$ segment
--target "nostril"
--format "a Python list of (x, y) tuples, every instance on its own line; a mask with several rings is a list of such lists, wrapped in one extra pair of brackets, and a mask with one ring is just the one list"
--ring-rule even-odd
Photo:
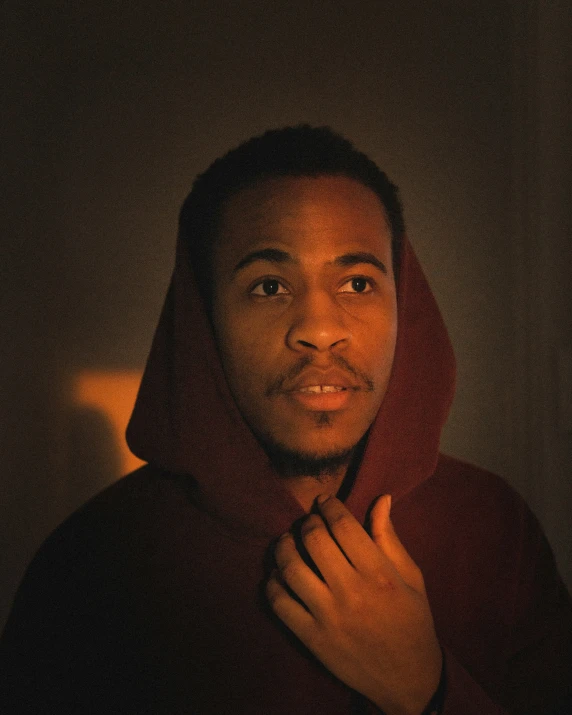
[(330, 344), (325, 345), (321, 348), (320, 344), (316, 344), (305, 340), (300, 339), (296, 340), (298, 345), (305, 348), (309, 348), (314, 350), (329, 349), (333, 348), (346, 341), (346, 338), (341, 338), (335, 341)]
[(303, 350), (312, 352), (329, 350), (336, 346), (341, 347), (350, 337), (350, 332), (347, 326), (333, 314), (327, 316), (321, 315), (305, 315), (298, 315), (287, 334), (287, 342), (290, 348), (297, 350)]

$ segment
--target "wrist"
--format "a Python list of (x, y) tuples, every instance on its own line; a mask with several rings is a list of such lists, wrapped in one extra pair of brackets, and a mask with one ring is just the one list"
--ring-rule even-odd
[(430, 700), (420, 715), (439, 715), (443, 712), (444, 705), (446, 686), (445, 659), (442, 653), (442, 662), (440, 679), (436, 690)]
[(441, 653), (440, 669), (435, 671), (431, 679), (431, 683), (426, 683), (422, 688), (420, 683), (417, 688), (411, 684), (401, 700), (388, 708), (387, 703), (381, 705), (380, 702), (374, 701), (382, 711), (388, 715), (439, 715), (443, 712), (444, 705), (446, 681), (445, 672), (445, 662), (444, 653), (439, 646), (440, 655)]

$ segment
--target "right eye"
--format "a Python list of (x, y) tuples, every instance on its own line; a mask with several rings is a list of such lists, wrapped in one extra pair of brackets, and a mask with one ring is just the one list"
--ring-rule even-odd
[(270, 297), (278, 295), (287, 295), (289, 292), (278, 280), (269, 278), (257, 283), (252, 289), (250, 294), (263, 297)]

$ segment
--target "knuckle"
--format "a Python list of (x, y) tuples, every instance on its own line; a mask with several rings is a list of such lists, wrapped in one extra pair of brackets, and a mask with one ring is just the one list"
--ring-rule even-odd
[(319, 516), (314, 514), (309, 514), (306, 518), (303, 523), (301, 529), (301, 533), (303, 534), (318, 528), (322, 528), (324, 524), (323, 520)]
[(273, 600), (277, 597), (279, 590), (278, 585), (274, 577), (267, 582), (266, 587), (266, 593), (269, 600)]
[(290, 562), (283, 564), (280, 568), (280, 574), (282, 578), (286, 583), (291, 584), (296, 582), (299, 576), (300, 572), (299, 566), (295, 563)]
[(281, 602), (284, 598), (284, 594), (278, 583), (275, 579), (271, 579), (266, 586), (266, 596), (268, 600), (272, 607)]
[(271, 607), (275, 613), (279, 614), (284, 611), (285, 603), (285, 597), (283, 593), (277, 590), (273, 590), (267, 589), (267, 598), (269, 603)]
[(314, 542), (322, 538), (325, 530), (325, 527), (322, 519), (313, 515), (308, 517), (302, 526), (301, 533), (302, 538), (305, 544), (309, 542)]
[(285, 561), (289, 558), (292, 551), (292, 540), (290, 536), (287, 536), (280, 539), (277, 543), (275, 549), (275, 559), (278, 564)]
[(323, 536), (323, 531), (321, 527), (317, 526), (313, 526), (303, 532), (302, 537), (305, 544), (311, 542), (313, 543), (320, 540)]
[(339, 513), (332, 516), (330, 520), (330, 527), (335, 531), (339, 533), (343, 533), (350, 530), (353, 526), (353, 520), (345, 513)]

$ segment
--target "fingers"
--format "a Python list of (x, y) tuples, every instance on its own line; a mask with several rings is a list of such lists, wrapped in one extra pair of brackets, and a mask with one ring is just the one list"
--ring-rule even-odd
[(304, 561), (298, 550), (291, 534), (284, 535), (278, 543), (275, 554), (277, 566), (283, 581), (301, 600), (312, 614), (317, 617), (328, 608), (331, 598), (356, 587), (358, 576), (375, 576), (378, 582), (385, 580), (389, 583), (399, 579), (418, 592), (425, 591), (422, 574), (401, 543), (394, 530), (390, 518), (391, 496), (385, 495), (378, 499), (371, 512), (371, 537), (340, 500), (333, 497), (318, 499), (319, 514), (310, 514), (302, 526), (301, 534), (304, 546), (324, 580), (320, 579)]
[(345, 552), (329, 531), (323, 518), (317, 514), (312, 514), (306, 518), (301, 529), (302, 541), (307, 552), (319, 571), (328, 587), (335, 593), (348, 584), (354, 572), (354, 568), (349, 561)]
[(405, 583), (418, 591), (424, 590), (424, 582), (421, 572), (399, 539), (395, 531), (390, 517), (391, 501), (391, 495), (387, 494), (378, 498), (371, 511), (370, 517), (371, 523), (370, 530), (373, 541), (392, 563)]
[(370, 529), (371, 537), (375, 543), (381, 546), (386, 532), (389, 527), (391, 503), (391, 495), (386, 494), (378, 497), (371, 509), (370, 516)]
[(289, 533), (282, 536), (276, 547), (275, 558), (280, 577), (303, 602), (311, 613), (315, 614), (320, 611), (320, 607), (328, 597), (328, 587), (312, 570), (304, 561), (297, 550), (293, 537)]
[[(370, 537), (362, 526), (341, 501), (334, 497), (323, 499), (318, 498), (318, 506), (324, 519), (323, 526), (324, 538), (320, 540), (319, 546), (322, 547), (327, 543), (329, 534), (328, 529), (333, 537), (328, 539), (333, 546), (328, 551), (335, 549), (339, 557), (336, 563), (332, 564), (336, 570), (343, 569), (339, 559), (345, 554), (343, 568), (347, 568), (347, 560), (357, 570), (363, 572), (379, 568), (380, 563), (378, 550)], [(312, 552), (309, 544), (305, 542), (307, 547), (313, 558), (320, 558), (320, 553), (316, 548), (316, 557)], [(329, 581), (321, 565), (316, 562), (328, 583)]]
[(266, 585), (266, 592), (268, 600), (273, 610), (276, 614), (301, 640), (305, 640), (304, 634), (310, 632), (315, 625), (315, 619), (306, 609), (289, 594), (286, 588), (281, 582), (277, 572), (270, 577)]

